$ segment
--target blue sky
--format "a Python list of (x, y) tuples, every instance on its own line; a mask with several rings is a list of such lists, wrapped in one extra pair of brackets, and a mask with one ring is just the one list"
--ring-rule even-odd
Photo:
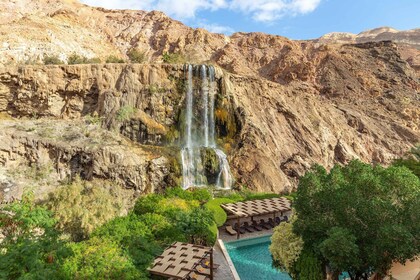
[(289, 0), (81, 0), (81, 2), (95, 6), (118, 9), (160, 10), (172, 17), (192, 27), (202, 27), (214, 32), (229, 34), (235, 32), (262, 32), (284, 36), (293, 39), (307, 39), (316, 38), (330, 32), (350, 32), (355, 33), (381, 26), (389, 26), (401, 30), (420, 28), (420, 0)]

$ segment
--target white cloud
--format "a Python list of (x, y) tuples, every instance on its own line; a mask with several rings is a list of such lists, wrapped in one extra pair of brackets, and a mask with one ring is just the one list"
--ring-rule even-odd
[(194, 18), (197, 11), (204, 10), (218, 10), (222, 8), (226, 7), (226, 2), (223, 0), (175, 0), (177, 1), (171, 0), (160, 0), (155, 2), (154, 9), (166, 12), (169, 15), (179, 19)]
[(234, 33), (234, 29), (228, 26), (225, 26), (217, 24), (199, 24), (199, 26), (213, 33), (219, 33), (227, 35)]
[(215, 10), (226, 9), (237, 11), (250, 16), (256, 21), (269, 23), (277, 20), (286, 15), (295, 16), (299, 14), (305, 14), (314, 11), (322, 0), (81, 0), (83, 3), (94, 6), (99, 6), (114, 9), (128, 9), (151, 10), (159, 10), (177, 19), (194, 19), (197, 12), (204, 10), (217, 11)]
[(252, 16), (255, 21), (264, 22), (271, 22), (275, 21), (284, 16), (288, 14), (294, 16), (298, 14), (305, 14), (311, 12), (316, 9), (319, 4), (320, 4), (321, 0), (232, 0), (230, 6), (232, 9), (239, 10), (244, 13)]

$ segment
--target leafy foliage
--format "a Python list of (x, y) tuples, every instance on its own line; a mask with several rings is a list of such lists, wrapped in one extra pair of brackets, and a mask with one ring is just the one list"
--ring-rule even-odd
[(402, 167), (403, 166), (411, 170), (416, 176), (420, 178), (420, 145), (413, 148), (412, 148), (408, 154), (404, 157), (400, 159), (395, 160), (393, 163), (394, 166), (398, 166)]
[(44, 55), (43, 62), (46, 65), (57, 65), (64, 64), (64, 62), (56, 55), (52, 55), (48, 56), (49, 55), (45, 56)]
[(84, 56), (79, 55), (76, 53), (72, 53), (68, 58), (67, 62), (69, 65), (82, 64), (92, 64), (101, 63), (101, 60), (98, 58), (97, 57), (91, 58), (90, 59)]
[(294, 270), (295, 279), (304, 280), (320, 280), (325, 279), (322, 270), (322, 265), (321, 261), (317, 258), (315, 254), (310, 251), (304, 249), (300, 255), (294, 266), (293, 270)]
[(137, 49), (131, 49), (127, 54), (129, 58), (132, 63), (144, 63), (146, 61), (147, 57), (146, 58), (146, 53), (141, 51)]
[(63, 268), (66, 278), (71, 279), (148, 279), (146, 276), (141, 274), (132, 263), (130, 258), (115, 242), (97, 237), (94, 237), (86, 241), (78, 243), (71, 243), (69, 246), (73, 252), (72, 256), (66, 259), (63, 264)]
[(185, 56), (183, 54), (179, 53), (171, 53), (165, 52), (164, 54), (163, 52), (162, 58), (164, 63), (175, 64), (183, 63), (187, 62), (187, 60)]
[(352, 161), (346, 167), (336, 166), (328, 173), (322, 166), (316, 166), (300, 180), (295, 206), (296, 211), (299, 218), (294, 224), (294, 232), (301, 236), (309, 250), (314, 252), (321, 260), (338, 270), (346, 270), (354, 280), (373, 271), (385, 273), (389, 268), (393, 261), (405, 262), (419, 254), (420, 250), (420, 242), (418, 232), (420, 232), (420, 213), (416, 206), (420, 200), (420, 180), (406, 168), (393, 166), (386, 168), (379, 166), (371, 166), (358, 161)]
[(296, 215), (294, 215), (290, 223), (281, 223), (279, 226), (275, 227), (271, 240), (270, 251), (274, 259), (281, 269), (285, 269), (288, 273), (296, 278), (295, 264), (299, 258), (300, 255), (303, 249), (304, 244), (302, 238), (293, 232), (293, 224), (296, 219)]
[(106, 58), (106, 63), (125, 63), (125, 60), (121, 58), (114, 55), (111, 55)]
[(60, 268), (60, 257), (68, 254), (58, 237), (58, 233), (54, 230), (55, 221), (51, 213), (45, 207), (36, 206), (33, 202), (32, 195), (26, 194), (21, 202), (16, 202), (8, 206), (0, 212), (0, 229), (5, 238), (0, 244), (0, 279), (59, 279), (63, 277)]
[(168, 188), (165, 192), (166, 197), (176, 197), (184, 199), (189, 201), (194, 200), (201, 201), (199, 202), (204, 202), (208, 201), (212, 198), (212, 194), (210, 193), (208, 189), (202, 188), (198, 188), (194, 189), (184, 190), (180, 187), (175, 187), (173, 188)]
[[(0, 229), (5, 238), (0, 244), (0, 279), (149, 279), (147, 269), (154, 258), (162, 252), (164, 248), (175, 241), (192, 242), (198, 244), (213, 245), (217, 236), (217, 229), (213, 212), (202, 205), (211, 199), (211, 193), (203, 189), (185, 191), (180, 188), (167, 189), (165, 194), (153, 194), (142, 197), (138, 200), (133, 211), (124, 217), (113, 217), (119, 213), (118, 194), (111, 194), (109, 189), (103, 187), (101, 182), (86, 182), (77, 178), (74, 182), (59, 189), (51, 195), (48, 206), (51, 211), (45, 207), (34, 205), (32, 195), (25, 196), (22, 202), (12, 204), (0, 212)], [(70, 235), (75, 242), (69, 242), (65, 235)]]
[(120, 108), (117, 113), (117, 120), (121, 122), (129, 120), (136, 112), (137, 111), (136, 108), (135, 108), (131, 106), (124, 106)]
[(70, 185), (61, 187), (55, 192), (50, 194), (48, 205), (49, 209), (53, 212), (58, 222), (57, 225), (59, 229), (69, 233), (74, 241), (79, 241), (87, 238), (94, 229), (115, 217), (119, 215), (121, 211), (122, 202), (119, 197), (114, 195), (107, 189), (102, 186), (102, 182), (91, 182), (83, 181), (77, 177)]

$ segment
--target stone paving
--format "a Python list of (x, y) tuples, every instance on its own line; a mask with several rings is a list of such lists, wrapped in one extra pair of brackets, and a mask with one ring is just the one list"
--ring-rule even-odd
[(215, 280), (234, 280), (233, 274), (232, 273), (226, 260), (218, 244), (214, 247), (214, 263), (220, 265), (217, 270), (213, 271), (215, 272), (214, 277)]

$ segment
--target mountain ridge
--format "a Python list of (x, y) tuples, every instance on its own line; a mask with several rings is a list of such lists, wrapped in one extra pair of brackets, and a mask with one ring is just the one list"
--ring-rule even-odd
[[(173, 138), (179, 133), (174, 126), (177, 122), (183, 100), (184, 63), (215, 65), (220, 88), (219, 125), (226, 133), (223, 145), (238, 183), (260, 191), (285, 191), (296, 187), (297, 179), (316, 162), (329, 168), (337, 163), (344, 164), (354, 158), (380, 164), (389, 164), (420, 141), (419, 50), (409, 45), (387, 40), (337, 43), (337, 41), (291, 40), (280, 36), (261, 33), (235, 33), (230, 36), (211, 33), (204, 29), (193, 29), (157, 11), (111, 10), (90, 7), (74, 1), (41, 0), (37, 1), (15, 0), (0, 3), (0, 11), (10, 11), (19, 8), (21, 13), (2, 17), (0, 28), (0, 86), (0, 114), (6, 114), (18, 123), (21, 118), (40, 119), (39, 122), (53, 122), (58, 128), (63, 120), (104, 119), (103, 130), (114, 124), (113, 132), (129, 137), (133, 147), (140, 145), (142, 166), (132, 165), (133, 170), (140, 170), (132, 177), (122, 174), (124, 162), (118, 162), (117, 169), (114, 160), (122, 157), (101, 153), (96, 154), (104, 164), (98, 166), (87, 148), (80, 154), (78, 149), (69, 147), (62, 151), (59, 144), (45, 132), (41, 141), (46, 149), (34, 145), (32, 131), (18, 131), (19, 135), (25, 134), (20, 143), (14, 143), (16, 131), (12, 126), (4, 136), (8, 145), (0, 146), (0, 164), (14, 165), (17, 158), (32, 163), (37, 160), (60, 166), (65, 163), (63, 174), (78, 174), (85, 169), (91, 170), (87, 175), (104, 179), (128, 179), (127, 186), (142, 192), (158, 190), (176, 184), (177, 180), (172, 176), (179, 167), (168, 165), (178, 162), (171, 153), (164, 155), (159, 139)], [(64, 61), (73, 53), (90, 58), (105, 58), (111, 54), (128, 60), (127, 53), (134, 49), (145, 54), (144, 63), (56, 65), (42, 65), (43, 57), (56, 54)], [(116, 115), (125, 105), (135, 108), (142, 117), (133, 117), (124, 122), (117, 122)], [(363, 33), (362, 38), (375, 38), (382, 34), (396, 34), (392, 29), (381, 28)], [(178, 55), (181, 59), (172, 63), (163, 63), (165, 53)], [(154, 180), (149, 184), (144, 172), (150, 164), (156, 167), (151, 170)], [(152, 149), (154, 162), (145, 156), (151, 151), (148, 145), (157, 146)], [(57, 152), (66, 157), (61, 160), (51, 156)], [(122, 154), (116, 149), (111, 149), (117, 155)], [(86, 156), (93, 161), (84, 161)]]

